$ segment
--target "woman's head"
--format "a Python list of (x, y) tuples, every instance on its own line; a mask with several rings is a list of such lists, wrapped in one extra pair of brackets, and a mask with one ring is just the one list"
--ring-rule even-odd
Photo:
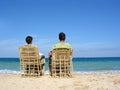
[(32, 40), (33, 40), (32, 36), (27, 36), (26, 39), (26, 43), (28, 44), (32, 44)]

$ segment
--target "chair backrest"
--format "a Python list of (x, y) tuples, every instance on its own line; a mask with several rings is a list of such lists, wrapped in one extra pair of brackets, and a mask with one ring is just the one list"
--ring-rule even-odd
[(53, 72), (51, 72), (53, 77), (59, 76), (60, 77), (72, 76), (73, 72), (72, 57), (72, 50), (67, 48), (56, 48), (58, 49), (54, 49), (52, 52), (52, 61), (51, 68), (52, 66), (51, 71)]
[(21, 46), (19, 49), (20, 57), (20, 69), (22, 76), (36, 76), (40, 75), (39, 65), (40, 67), (39, 58), (39, 53), (38, 48), (32, 45), (23, 45), (25, 46)]

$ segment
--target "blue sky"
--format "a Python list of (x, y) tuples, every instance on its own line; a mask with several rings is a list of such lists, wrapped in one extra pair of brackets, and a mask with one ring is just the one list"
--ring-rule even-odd
[(120, 57), (120, 4), (120, 0), (0, 0), (0, 57), (19, 57), (18, 47), (24, 44), (25, 44), (25, 38), (28, 34), (29, 35), (33, 36), (33, 44), (37, 45), (39, 48), (40, 52), (42, 52), (47, 57), (48, 57), (48, 53), (51, 48), (55, 43), (59, 42), (58, 37), (59, 32), (65, 32), (67, 37), (65, 42), (69, 42), (72, 46), (74, 50), (73, 57)]

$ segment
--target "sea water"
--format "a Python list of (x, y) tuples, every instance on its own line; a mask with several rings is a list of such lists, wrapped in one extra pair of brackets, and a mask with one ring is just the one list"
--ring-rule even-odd
[[(95, 58), (96, 57), (92, 58), (73, 58), (72, 60), (74, 73), (83, 74), (99, 73), (120, 73), (120, 57), (103, 57), (97, 58), (99, 57)], [(20, 59), (18, 58), (0, 58), (0, 73), (16, 74), (19, 74), (20, 72)], [(48, 58), (46, 58), (45, 71), (45, 73), (48, 73)]]

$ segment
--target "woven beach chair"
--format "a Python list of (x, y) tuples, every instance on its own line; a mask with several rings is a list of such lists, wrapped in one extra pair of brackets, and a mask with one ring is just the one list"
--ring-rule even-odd
[(19, 49), (20, 57), (20, 72), (22, 76), (40, 76), (40, 74), (42, 71), (40, 67), (41, 67), (39, 60), (39, 52), (37, 47), (30, 45), (23, 45), (25, 46), (21, 46)]
[(50, 73), (52, 77), (72, 77), (73, 75), (73, 71), (72, 56), (72, 50), (71, 49), (63, 48), (60, 48), (52, 50), (52, 55), (51, 60), (52, 58), (51, 64), (51, 68)]

